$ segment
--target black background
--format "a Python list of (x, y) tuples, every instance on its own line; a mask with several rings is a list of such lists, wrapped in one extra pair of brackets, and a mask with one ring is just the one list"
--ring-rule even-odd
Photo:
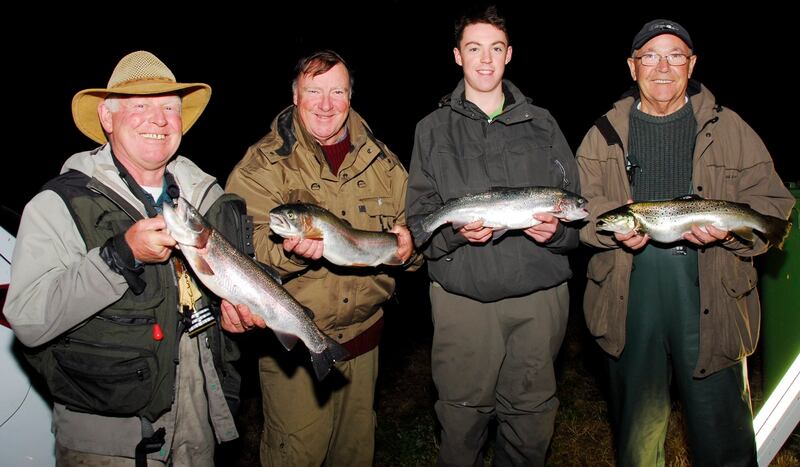
[[(271, 121), (291, 100), (292, 69), (300, 56), (321, 48), (333, 48), (346, 58), (356, 78), (352, 106), (367, 119), (375, 134), (408, 164), (416, 122), (434, 109), (439, 98), (453, 90), (462, 72), (453, 60), (453, 22), (468, 3), (390, 1), (364, 4), (299, 2), (253, 8), (218, 2), (201, 9), (199, 3), (172, 6), (140, 4), (115, 11), (73, 4), (65, 11), (40, 11), (31, 3), (26, 14), (5, 18), (19, 33), (3, 32), (6, 143), (3, 161), (2, 206), (19, 214), (23, 206), (58, 169), (69, 155), (96, 146), (73, 125), (70, 108), (72, 95), (83, 88), (104, 87), (117, 61), (128, 52), (141, 49), (153, 52), (169, 66), (180, 82), (206, 82), (214, 88), (211, 102), (197, 124), (186, 134), (178, 153), (189, 157), (222, 182), (247, 148), (267, 132)], [(719, 103), (738, 112), (763, 138), (784, 181), (800, 180), (790, 143), (797, 116), (797, 46), (795, 16), (763, 2), (740, 6), (693, 4), (616, 4), (586, 7), (572, 2), (519, 2), (497, 2), (509, 20), (513, 57), (505, 73), (535, 103), (552, 111), (574, 151), (591, 125), (632, 84), (625, 61), (633, 35), (650, 19), (666, 17), (681, 23), (692, 34), (698, 59), (694, 76), (710, 88)]]

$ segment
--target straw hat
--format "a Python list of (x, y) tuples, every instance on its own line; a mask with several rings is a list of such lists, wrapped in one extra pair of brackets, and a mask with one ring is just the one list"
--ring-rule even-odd
[(72, 99), (72, 112), (74, 121), (79, 130), (93, 140), (101, 144), (107, 142), (98, 115), (98, 106), (108, 94), (135, 95), (151, 95), (175, 92), (182, 97), (182, 126), (184, 134), (190, 129), (203, 111), (210, 99), (211, 89), (209, 85), (202, 83), (178, 83), (169, 68), (153, 54), (145, 51), (137, 51), (127, 55), (120, 60), (113, 72), (106, 88), (85, 89), (77, 93)]

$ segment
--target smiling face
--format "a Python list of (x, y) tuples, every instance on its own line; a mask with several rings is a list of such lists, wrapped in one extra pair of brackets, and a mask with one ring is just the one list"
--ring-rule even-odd
[(314, 76), (310, 73), (304, 73), (299, 76), (293, 91), (293, 101), (298, 111), (301, 122), (307, 131), (322, 145), (328, 145), (338, 142), (343, 136), (346, 130), (345, 125), (350, 107), (350, 78), (347, 70), (342, 63), (338, 63), (325, 72)]
[(512, 50), (505, 32), (493, 25), (486, 23), (474, 23), (465, 27), (459, 47), (453, 49), (456, 63), (463, 68), (465, 83), (465, 92), (468, 100), (475, 101), (474, 96), (480, 94), (490, 94), (494, 92), (501, 92), (501, 84), (506, 64), (511, 60)]
[[(686, 43), (676, 36), (669, 34), (662, 34), (645, 43), (641, 48), (635, 51), (634, 56), (639, 57), (649, 54), (656, 54), (662, 57), (655, 66), (646, 66), (642, 64), (642, 60), (635, 58), (628, 58), (628, 64), (632, 78), (636, 81), (640, 91), (642, 105), (641, 109), (644, 113), (661, 116), (668, 115), (680, 109), (685, 103), (686, 91), (697, 57), (693, 55)], [(670, 54), (681, 54), (689, 56), (688, 63), (681, 65), (670, 65), (665, 58)]]
[(179, 96), (172, 94), (149, 96), (117, 96), (100, 103), (98, 110), (101, 122), (115, 155), (128, 170), (138, 183), (148, 186), (160, 186), (160, 177), (156, 185), (151, 184), (148, 175), (154, 173), (163, 175), (163, 169), (179, 147), (182, 136), (181, 101)]

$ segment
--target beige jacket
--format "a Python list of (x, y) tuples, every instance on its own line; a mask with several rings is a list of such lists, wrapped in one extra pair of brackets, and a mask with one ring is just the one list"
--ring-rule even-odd
[[(318, 327), (340, 343), (349, 341), (376, 322), (382, 315), (381, 304), (393, 295), (395, 280), (387, 274), (393, 268), (344, 268), (335, 266), (324, 260), (307, 262), (299, 257), (286, 254), (282, 247), (282, 239), (271, 233), (269, 226), (269, 211), (278, 205), (290, 202), (312, 202), (347, 220), (354, 228), (375, 231), (388, 230), (396, 223), (405, 224), (405, 198), (407, 183), (407, 172), (394, 154), (372, 135), (365, 121), (352, 109), (347, 122), (352, 147), (336, 175), (331, 172), (319, 145), (303, 128), (292, 105), (280, 113), (273, 122), (269, 133), (249, 149), (243, 159), (236, 165), (228, 179), (226, 190), (237, 194), (247, 200), (248, 214), (254, 217), (254, 240), (257, 259), (274, 267), (285, 277), (284, 286), (298, 301), (312, 310)], [(422, 257), (417, 257), (411, 266), (418, 267)]]
[[(583, 196), (589, 200), (589, 222), (580, 234), (584, 243), (600, 249), (591, 259), (588, 266), (584, 308), (587, 324), (601, 347), (611, 355), (618, 356), (624, 348), (629, 284), (633, 255), (619, 248), (612, 236), (599, 233), (594, 228), (597, 215), (626, 203), (632, 196), (626, 173), (623, 148), (615, 144), (609, 144), (595, 125), (587, 134), (577, 152), (577, 156)], [(706, 88), (695, 83), (689, 92), (698, 127), (693, 164), (693, 192), (703, 197), (745, 203), (760, 213), (787, 219), (795, 200), (775, 172), (770, 154), (757, 134), (732, 110), (717, 105), (713, 96)], [(700, 349), (694, 377), (704, 377), (733, 364), (753, 352), (758, 339), (760, 323), (760, 306), (756, 287), (757, 277), (752, 258), (766, 251), (766, 245), (759, 239), (754, 245), (747, 245), (736, 242), (699, 249), (700, 310)], [(606, 115), (627, 149), (630, 110), (635, 97), (626, 97), (616, 103)]]

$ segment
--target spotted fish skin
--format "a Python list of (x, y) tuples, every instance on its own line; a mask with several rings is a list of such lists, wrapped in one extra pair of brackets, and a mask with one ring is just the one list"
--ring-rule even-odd
[(327, 375), (335, 362), (348, 358), (348, 352), (339, 344), (320, 330), (312, 319), (313, 314), (293, 298), (277, 279), (277, 273), (271, 269), (269, 273), (252, 259), (238, 250), (206, 222), (202, 215), (185, 199), (179, 198), (175, 207), (165, 202), (163, 206), (163, 216), (170, 235), (179, 243), (181, 251), (198, 279), (216, 295), (234, 304), (246, 304), (254, 314), (261, 316), (287, 350), (291, 349), (299, 337), (309, 351), (316, 376), (320, 381)]
[(497, 188), (481, 193), (468, 195), (448, 201), (439, 209), (421, 219), (410, 220), (409, 224), (418, 247), (425, 243), (440, 226), (450, 223), (455, 230), (478, 219), (484, 220), (484, 226), (495, 229), (493, 238), (497, 239), (508, 230), (524, 229), (540, 223), (533, 215), (539, 213), (549, 213), (566, 222), (583, 219), (589, 214), (585, 209), (587, 202), (584, 198), (574, 193), (559, 188), (534, 186), (517, 188)]
[(693, 225), (699, 227), (710, 225), (722, 230), (728, 231), (745, 241), (753, 242), (753, 231), (758, 232), (772, 246), (781, 248), (791, 229), (791, 223), (783, 219), (758, 213), (746, 204), (714, 199), (705, 199), (695, 196), (689, 196), (670, 200), (637, 202), (622, 206), (597, 217), (597, 230), (626, 234), (634, 230), (641, 234), (647, 234), (654, 240), (661, 243), (672, 243), (683, 239), (683, 234), (690, 232)]
[(323, 257), (335, 265), (354, 267), (375, 266), (383, 264), (395, 266), (404, 264), (402, 259), (397, 256), (398, 244), (397, 236), (390, 232), (377, 232), (355, 229), (347, 221), (340, 218), (321, 206), (308, 203), (281, 204), (270, 211), (270, 227), (273, 232), (285, 238), (309, 238), (323, 240)]

